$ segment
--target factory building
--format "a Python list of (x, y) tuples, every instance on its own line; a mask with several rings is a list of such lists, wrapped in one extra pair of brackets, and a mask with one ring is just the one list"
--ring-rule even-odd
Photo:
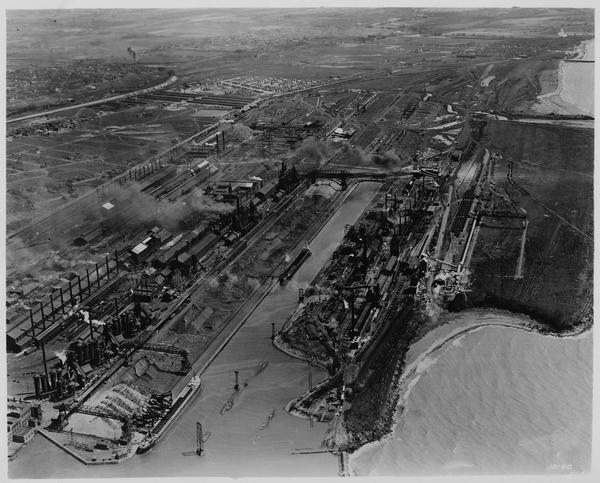
[(14, 400), (8, 400), (7, 411), (7, 428), (8, 444), (12, 442), (25, 444), (31, 440), (35, 433), (34, 428), (37, 422), (41, 420), (42, 416), (41, 404), (32, 404)]
[(81, 234), (76, 238), (75, 238), (73, 242), (75, 246), (84, 246), (92, 243), (100, 239), (103, 235), (102, 225), (99, 225)]

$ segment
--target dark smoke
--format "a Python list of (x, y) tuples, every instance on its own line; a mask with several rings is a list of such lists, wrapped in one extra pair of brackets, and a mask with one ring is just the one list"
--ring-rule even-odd
[(309, 137), (303, 141), (299, 149), (299, 154), (307, 160), (307, 161), (315, 163), (318, 167), (322, 166), (325, 159), (333, 154), (337, 148), (336, 144), (330, 141), (326, 142), (319, 140), (314, 137)]
[(132, 57), (134, 64), (136, 61), (136, 51), (130, 47), (127, 48), (127, 53)]
[(238, 123), (233, 124), (230, 130), (233, 135), (242, 140), (246, 140), (252, 137), (256, 134), (252, 129), (242, 123), (238, 122)]
[(372, 156), (372, 161), (375, 165), (387, 168), (401, 166), (402, 162), (400, 158), (392, 150), (388, 150), (382, 155), (377, 154)]
[(389, 150), (382, 154), (372, 154), (367, 152), (363, 149), (361, 147), (353, 146), (346, 141), (341, 144), (341, 158), (343, 163), (345, 164), (361, 166), (372, 166), (382, 168), (389, 168), (402, 166), (404, 164), (397, 154), (393, 150)]
[(327, 159), (339, 151), (335, 156), (336, 162), (343, 164), (358, 166), (371, 166), (383, 168), (389, 168), (401, 166), (403, 162), (393, 150), (389, 150), (383, 154), (373, 154), (366, 152), (363, 148), (351, 145), (348, 141), (335, 142), (329, 141), (325, 142), (312, 137), (305, 140), (299, 149), (299, 153), (307, 161), (315, 163), (318, 167), (322, 167)]

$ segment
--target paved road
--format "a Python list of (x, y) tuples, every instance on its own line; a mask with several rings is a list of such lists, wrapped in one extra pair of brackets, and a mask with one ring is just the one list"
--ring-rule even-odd
[(120, 100), (152, 92), (163, 89), (171, 85), (177, 81), (177, 76), (171, 76), (168, 80), (158, 85), (148, 88), (128, 93), (78, 104), (55, 109), (43, 112), (10, 119), (7, 119), (7, 124), (9, 123), (16, 122), (43, 116), (51, 115), (60, 112), (87, 107)]

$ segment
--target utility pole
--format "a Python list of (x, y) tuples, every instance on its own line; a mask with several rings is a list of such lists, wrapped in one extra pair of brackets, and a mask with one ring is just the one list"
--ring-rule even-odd
[(199, 422), (196, 423), (197, 437), (197, 445), (196, 454), (199, 456), (203, 455), (204, 451), (204, 446), (203, 435), (202, 424)]
[(29, 308), (30, 317), (32, 332), (32, 343), (35, 338), (35, 325), (33, 315), (33, 309)]

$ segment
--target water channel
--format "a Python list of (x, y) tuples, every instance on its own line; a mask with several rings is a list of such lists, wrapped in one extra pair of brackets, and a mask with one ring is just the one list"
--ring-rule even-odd
[[(285, 287), (276, 286), (251, 315), (242, 327), (202, 375), (203, 390), (175, 423), (159, 444), (148, 452), (117, 465), (84, 466), (40, 436), (27, 445), (8, 466), (10, 478), (113, 477), (162, 477), (217, 476), (240, 477), (277, 476), (337, 476), (338, 460), (331, 453), (295, 454), (322, 450), (321, 445), (327, 425), (291, 416), (283, 410), (286, 404), (308, 388), (309, 367), (307, 363), (293, 358), (275, 349), (270, 340), (272, 321), (280, 328), (296, 307), (298, 300), (298, 289), (308, 286), (343, 238), (345, 225), (354, 223), (380, 187), (379, 183), (362, 183), (350, 195), (309, 245), (312, 254)], [(196, 422), (200, 422), (207, 437), (205, 448), (206, 454), (201, 457), (195, 456)], [(325, 378), (325, 372), (312, 368), (312, 375), (315, 382)], [(234, 371), (239, 371), (239, 379), (242, 390), (237, 393), (233, 389), (235, 382)], [(228, 408), (230, 399), (234, 403)]]

